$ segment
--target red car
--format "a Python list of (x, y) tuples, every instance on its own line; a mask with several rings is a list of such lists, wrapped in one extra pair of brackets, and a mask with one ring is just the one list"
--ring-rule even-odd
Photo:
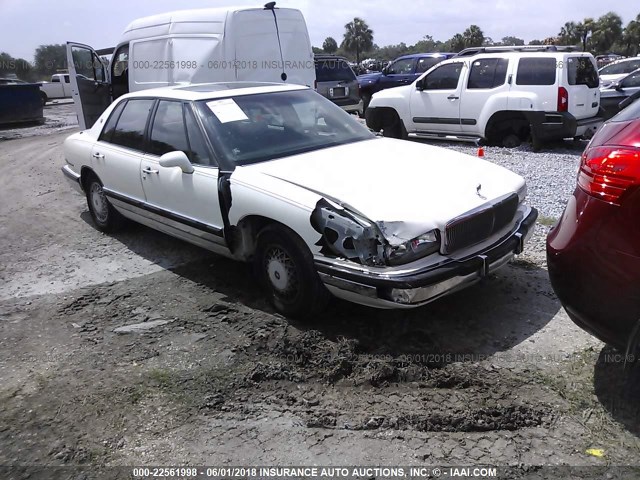
[(579, 326), (605, 342), (631, 354), (639, 354), (640, 332), (640, 99), (601, 126), (582, 155), (575, 192), (569, 200), (561, 219), (548, 235), (547, 242), (548, 269), (553, 288), (571, 319)]

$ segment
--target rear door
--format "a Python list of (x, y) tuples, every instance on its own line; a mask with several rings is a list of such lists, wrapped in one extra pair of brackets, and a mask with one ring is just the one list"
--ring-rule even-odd
[(567, 89), (569, 101), (568, 110), (572, 115), (578, 119), (590, 118), (598, 114), (600, 102), (599, 79), (595, 63), (593, 58), (589, 56), (569, 56), (565, 59), (566, 65), (561, 69), (563, 80), (562, 85)]
[(72, 97), (74, 101), (79, 124), (82, 130), (91, 128), (97, 119), (111, 103), (110, 86), (107, 75), (107, 69), (100, 59), (99, 55), (89, 46), (77, 43), (67, 42), (67, 59), (69, 68)]
[(313, 87), (315, 79), (315, 67), (312, 49), (305, 21), (300, 11), (286, 8), (276, 8), (272, 9), (254, 9), (235, 12), (232, 21), (232, 35), (227, 34), (227, 40), (231, 55), (228, 59), (235, 69), (235, 76), (237, 81), (254, 81), (283, 82)]

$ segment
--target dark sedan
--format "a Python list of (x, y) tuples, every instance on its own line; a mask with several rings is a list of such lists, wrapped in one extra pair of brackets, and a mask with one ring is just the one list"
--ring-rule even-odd
[(555, 291), (571, 319), (578, 325), (605, 342), (631, 354), (639, 354), (638, 344), (640, 337), (640, 101), (636, 101), (602, 126), (593, 138), (582, 155), (575, 192), (569, 200), (562, 217), (547, 237), (547, 256), (550, 278)]

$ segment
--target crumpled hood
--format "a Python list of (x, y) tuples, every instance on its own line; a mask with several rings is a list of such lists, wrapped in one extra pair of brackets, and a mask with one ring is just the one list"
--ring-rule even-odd
[(346, 145), (339, 146), (238, 168), (271, 176), (315, 192), (331, 200), (337, 201), (378, 224), (386, 238), (392, 243), (408, 240), (436, 228), (443, 229), (447, 222), (496, 198), (518, 191), (524, 184), (523, 178), (507, 169), (478, 158), (443, 148), (410, 141), (378, 138)]

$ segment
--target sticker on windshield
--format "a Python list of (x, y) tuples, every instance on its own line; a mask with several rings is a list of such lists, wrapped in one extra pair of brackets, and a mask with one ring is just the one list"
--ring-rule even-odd
[(211, 101), (206, 104), (221, 123), (226, 123), (235, 121), (248, 120), (248, 118), (241, 108), (237, 104), (233, 99), (224, 99), (218, 100)]

